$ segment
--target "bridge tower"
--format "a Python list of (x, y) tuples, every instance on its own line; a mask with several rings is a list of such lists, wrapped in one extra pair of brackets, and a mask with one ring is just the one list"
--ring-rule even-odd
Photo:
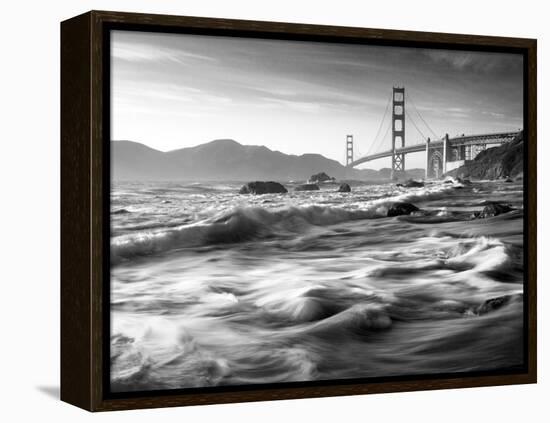
[(353, 161), (354, 160), (353, 147), (353, 135), (347, 135), (346, 138), (346, 166), (350, 165)]
[(405, 146), (405, 87), (393, 87), (392, 102), (392, 167), (391, 178), (397, 177), (398, 173), (405, 170), (405, 154), (395, 154), (396, 148), (400, 148)]
[[(441, 178), (448, 170), (448, 162), (456, 161), (460, 159), (460, 151), (453, 152), (453, 148), (450, 141), (449, 135), (445, 133), (445, 136), (439, 140), (436, 140), (440, 146), (432, 147), (430, 138), (427, 138), (426, 143), (426, 171), (425, 178), (430, 179), (434, 178), (437, 179)], [(450, 157), (455, 153), (455, 157)]]

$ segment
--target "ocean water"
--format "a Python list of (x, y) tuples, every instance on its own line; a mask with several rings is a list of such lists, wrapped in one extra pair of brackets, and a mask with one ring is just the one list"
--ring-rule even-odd
[[(392, 185), (352, 184), (353, 193), (337, 193), (335, 184), (322, 185), (320, 191), (294, 192), (288, 183), (289, 194), (239, 195), (240, 183), (114, 183), (111, 196), (111, 389), (116, 392), (338, 379), (497, 370), (519, 366), (523, 363), (523, 184), (486, 181), (464, 186), (458, 183), (431, 183), (422, 188), (403, 188)], [(511, 204), (517, 210), (487, 219), (471, 218), (490, 200)], [(407, 200), (423, 210), (410, 216), (385, 217), (390, 202)], [(508, 299), (502, 307), (487, 311), (481, 308), (485, 301), (504, 296)]]

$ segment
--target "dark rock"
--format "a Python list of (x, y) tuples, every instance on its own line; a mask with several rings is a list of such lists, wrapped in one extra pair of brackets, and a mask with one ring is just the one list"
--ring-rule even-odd
[(475, 313), (479, 315), (483, 315), (496, 310), (506, 305), (516, 301), (523, 300), (523, 294), (514, 294), (497, 297), (485, 301), (475, 309)]
[(511, 183), (514, 181), (510, 178), (508, 177), (503, 181), (506, 183)]
[(408, 215), (412, 213), (412, 212), (419, 211), (417, 207), (412, 204), (404, 202), (395, 202), (388, 208), (387, 217), (391, 217), (403, 215)]
[(485, 218), (497, 216), (501, 214), (509, 212), (513, 210), (513, 208), (507, 205), (502, 204), (494, 202), (487, 204), (478, 216), (480, 218)]
[(288, 193), (287, 189), (281, 184), (277, 182), (269, 181), (257, 181), (253, 182), (249, 182), (240, 189), (239, 194), (256, 194), (281, 193)]
[(309, 184), (304, 184), (296, 186), (294, 190), (297, 191), (311, 191), (318, 190), (320, 189), (318, 185), (317, 184), (313, 184), (307, 183)]
[(446, 180), (442, 183), (446, 184), (450, 184), (454, 183), (453, 180), (447, 179), (449, 180)]
[(471, 181), (468, 179), (457, 177), (457, 181), (462, 184), (465, 185), (471, 185)]
[(333, 177), (331, 177), (324, 172), (320, 172), (320, 173), (313, 175), (309, 178), (309, 181), (312, 183), (316, 183), (328, 181), (333, 181), (336, 179)]
[(344, 183), (342, 184), (341, 184), (338, 190), (338, 192), (351, 192), (351, 188), (348, 183)]
[(407, 188), (420, 187), (424, 187), (424, 182), (420, 181), (412, 180), (414, 179), (410, 179), (406, 181), (401, 185), (399, 185)]

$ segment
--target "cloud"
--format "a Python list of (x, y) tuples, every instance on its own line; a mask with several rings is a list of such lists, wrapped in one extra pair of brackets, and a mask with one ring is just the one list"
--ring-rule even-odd
[(461, 51), (426, 49), (423, 53), (436, 64), (446, 66), (459, 71), (472, 71), (478, 73), (498, 73), (511, 72), (515, 73), (521, 71), (523, 62), (521, 55), (483, 52)]
[(114, 42), (111, 48), (111, 58), (131, 62), (170, 62), (178, 64), (184, 64), (199, 61), (216, 62), (215, 58), (210, 56), (202, 55), (178, 49), (143, 43)]
[(426, 50), (425, 54), (435, 62), (438, 63), (443, 63), (455, 68), (462, 70), (467, 67), (474, 63), (475, 59), (471, 52), (455, 52), (443, 50)]
[(504, 113), (500, 113), (488, 111), (482, 111), (481, 113), (485, 115), (489, 116), (493, 118), (502, 119), (506, 119), (507, 117)]

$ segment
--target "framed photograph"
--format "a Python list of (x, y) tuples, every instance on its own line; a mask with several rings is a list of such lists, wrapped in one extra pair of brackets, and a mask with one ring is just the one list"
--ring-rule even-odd
[(536, 383), (536, 40), (526, 39), (93, 11), (61, 23), (61, 400), (93, 411), (532, 383)]

